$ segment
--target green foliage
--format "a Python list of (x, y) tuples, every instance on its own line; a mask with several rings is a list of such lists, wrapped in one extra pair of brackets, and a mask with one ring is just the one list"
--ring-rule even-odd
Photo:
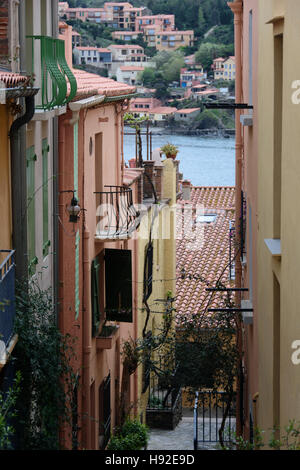
[(77, 20), (67, 20), (66, 22), (73, 27), (74, 30), (81, 34), (82, 45), (85, 46), (106, 47), (113, 42), (111, 33), (114, 29), (109, 28), (102, 24), (99, 24), (87, 21), (84, 22), (80, 20), (76, 19)]
[(149, 438), (149, 430), (147, 426), (141, 423), (137, 420), (126, 420), (123, 426), (116, 433), (111, 439), (108, 446), (107, 450), (140, 450), (146, 446)]
[(201, 64), (206, 71), (210, 71), (214, 59), (219, 57), (223, 57), (225, 58), (229, 56), (234, 54), (234, 48), (233, 44), (228, 45), (217, 43), (207, 42), (203, 42), (196, 53), (195, 56), (196, 63)]
[(37, 282), (32, 281), (27, 291), (26, 286), (19, 287), (16, 297), (16, 312), (15, 329), (19, 339), (16, 347), (17, 365), (22, 375), (22, 393), (16, 405), (18, 412), (20, 427), (19, 431), (20, 445), (21, 449), (42, 450), (54, 450), (60, 448), (59, 437), (59, 426), (70, 422), (71, 416), (71, 399), (75, 378), (71, 365), (71, 361), (74, 357), (74, 344), (77, 338), (72, 338), (68, 335), (63, 336), (60, 332), (56, 323), (56, 317), (50, 289), (45, 291), (40, 288)]
[(220, 126), (220, 122), (218, 118), (212, 110), (205, 109), (198, 117), (196, 117), (197, 124), (197, 128), (200, 129), (214, 129), (212, 128), (218, 129)]
[(13, 387), (10, 387), (6, 393), (0, 391), (0, 450), (5, 450), (12, 449), (11, 439), (15, 432), (14, 428), (10, 423), (12, 419), (17, 415), (15, 407), (17, 399), (20, 393), (21, 374), (20, 371), (17, 371), (14, 381)]
[(234, 31), (231, 25), (221, 25), (214, 28), (211, 33), (208, 34), (204, 40), (205, 42), (209, 42), (221, 44), (226, 45), (233, 45), (234, 43)]
[[(269, 440), (266, 442), (263, 435), (266, 433), (259, 428), (254, 429), (254, 438), (252, 443), (241, 436), (237, 436), (236, 433), (231, 433), (232, 437), (232, 441), (221, 449), (224, 450), (230, 450), (234, 449), (243, 450), (258, 450), (264, 447), (267, 447), (274, 450), (300, 450), (300, 423), (295, 420), (290, 420), (288, 425), (284, 427), (282, 432), (280, 427), (273, 427), (270, 431)], [(225, 435), (229, 436), (228, 430), (226, 430)]]
[(178, 147), (173, 144), (169, 143), (168, 143), (161, 147), (161, 150), (167, 157), (173, 155), (171, 156), (177, 155), (179, 150)]

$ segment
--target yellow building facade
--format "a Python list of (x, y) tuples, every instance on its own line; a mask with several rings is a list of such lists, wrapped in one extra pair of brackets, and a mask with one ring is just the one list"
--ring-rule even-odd
[(300, 232), (298, 196), (300, 181), (300, 163), (299, 159), (300, 137), (299, 129), (300, 121), (300, 102), (299, 98), (300, 78), (300, 61), (296, 60), (300, 38), (300, 3), (296, 0), (265, 0), (259, 3), (259, 71), (258, 94), (258, 242), (257, 260), (258, 266), (258, 324), (259, 378), (258, 423), (265, 430), (274, 424), (284, 427), (290, 419), (300, 420), (300, 324), (299, 317), (300, 299), (299, 278), (300, 248), (298, 242)]
[[(149, 205), (147, 212), (143, 217), (138, 232), (138, 307), (138, 338), (142, 338), (143, 334), (151, 332), (152, 336), (157, 336), (161, 334), (164, 323), (163, 313), (167, 307), (166, 301), (168, 294), (174, 299), (176, 288), (176, 237), (175, 232), (176, 212), (175, 208), (177, 191), (176, 178), (177, 168), (172, 159), (167, 159), (162, 162), (162, 193), (158, 204)], [(146, 423), (146, 410), (153, 383), (150, 376), (150, 383), (146, 387), (145, 366), (141, 364), (138, 370), (138, 415), (142, 421)], [(145, 260), (147, 248), (152, 242), (153, 252), (152, 258), (153, 262), (151, 294), (146, 302), (150, 309), (150, 314), (147, 321), (147, 308), (143, 301), (145, 284), (144, 280)], [(155, 362), (157, 358), (152, 357)]]
[(8, 135), (11, 122), (11, 117), (9, 113), (8, 106), (5, 104), (0, 104), (0, 140), (1, 144), (0, 163), (0, 208), (3, 222), (0, 227), (0, 249), (11, 249), (12, 245), (12, 218), (11, 213), (12, 209), (11, 204), (11, 182), (10, 159), (10, 148)]

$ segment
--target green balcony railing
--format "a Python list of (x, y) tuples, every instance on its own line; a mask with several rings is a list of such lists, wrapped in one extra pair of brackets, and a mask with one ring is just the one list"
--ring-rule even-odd
[[(40, 62), (41, 78), (40, 90), (41, 96), (41, 103), (36, 104), (36, 108), (47, 110), (64, 105), (70, 101), (75, 97), (77, 89), (77, 84), (76, 79), (68, 65), (65, 56), (65, 44), (63, 40), (53, 38), (46, 36), (26, 36), (31, 42), (31, 57), (32, 61), (31, 68), (33, 76), (37, 76), (37, 65), (36, 48), (38, 42), (40, 49)], [(68, 83), (69, 85), (69, 94), (68, 91)]]

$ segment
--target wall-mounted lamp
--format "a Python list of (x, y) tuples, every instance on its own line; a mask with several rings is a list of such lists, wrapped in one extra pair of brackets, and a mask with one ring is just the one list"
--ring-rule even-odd
[(77, 223), (81, 209), (79, 205), (78, 206), (78, 201), (75, 196), (75, 190), (67, 190), (63, 191), (59, 191), (62, 193), (73, 193), (73, 197), (72, 198), (71, 203), (66, 209), (69, 215), (69, 222), (73, 223)]

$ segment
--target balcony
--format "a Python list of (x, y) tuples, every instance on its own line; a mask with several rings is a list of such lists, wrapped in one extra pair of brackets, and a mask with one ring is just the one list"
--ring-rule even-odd
[(139, 227), (139, 213), (135, 208), (133, 202), (132, 190), (133, 189), (121, 186), (107, 186), (104, 187), (109, 189), (108, 191), (96, 192), (96, 217), (99, 218), (96, 229), (95, 239), (100, 241), (109, 240), (113, 240), (128, 239), (133, 232)]
[(39, 81), (40, 91), (38, 95), (38, 102), (36, 109), (49, 110), (66, 105), (70, 101), (75, 97), (77, 90), (77, 83), (75, 78), (66, 61), (65, 54), (65, 44), (63, 40), (53, 38), (46, 36), (28, 36), (27, 39), (31, 41), (31, 67), (32, 75)]
[(0, 250), (0, 329), (0, 369), (6, 364), (9, 353), (11, 352), (16, 342), (16, 337), (13, 332), (15, 313), (15, 270), (14, 251), (10, 250)]

